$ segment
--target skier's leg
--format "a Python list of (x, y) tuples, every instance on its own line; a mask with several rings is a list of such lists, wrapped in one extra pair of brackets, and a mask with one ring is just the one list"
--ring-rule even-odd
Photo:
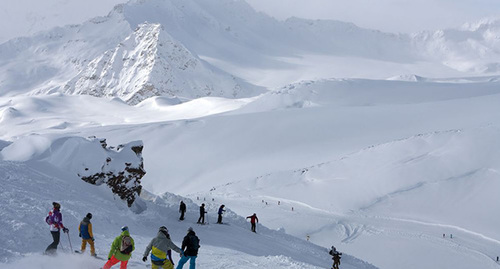
[(188, 257), (186, 256), (182, 256), (180, 260), (179, 261), (178, 265), (177, 265), (176, 269), (182, 269), (184, 265), (188, 260)]
[(126, 261), (121, 261), (120, 268), (121, 269), (127, 269), (128, 260)]
[(87, 241), (86, 239), (82, 239), (81, 249), (81, 253), (84, 253), (86, 248)]
[(89, 239), (88, 242), (90, 246), (90, 251), (92, 256), (95, 256), (96, 254), (95, 249), (95, 245), (93, 240), (91, 239)]
[(112, 256), (110, 260), (107, 261), (103, 268), (104, 269), (110, 269), (111, 267), (119, 262), (121, 262), (113, 256)]
[(45, 252), (49, 254), (51, 254), (55, 253), (56, 250), (60, 240), (60, 232), (58, 231), (51, 231), (52, 239), (53, 237), (53, 242), (47, 247)]
[(167, 259), (162, 267), (162, 269), (172, 269), (174, 268), (172, 263)]
[(190, 259), (190, 269), (195, 269), (196, 265), (195, 264), (197, 256), (191, 256), (189, 257)]

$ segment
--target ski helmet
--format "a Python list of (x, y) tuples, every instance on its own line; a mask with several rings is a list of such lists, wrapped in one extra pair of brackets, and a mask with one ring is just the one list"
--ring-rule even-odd
[(128, 226), (124, 226), (120, 229), (123, 231), (128, 231), (129, 230)]
[(91, 213), (87, 213), (86, 218), (91, 219), (92, 218), (92, 214)]

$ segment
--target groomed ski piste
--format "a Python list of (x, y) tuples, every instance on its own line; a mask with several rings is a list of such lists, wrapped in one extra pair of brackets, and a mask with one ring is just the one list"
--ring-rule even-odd
[[(116, 7), (106, 16), (94, 18), (82, 24), (63, 26), (0, 43), (0, 262), (0, 268), (101, 268), (105, 261), (73, 253), (80, 248), (77, 225), (91, 211), (98, 256), (106, 260), (112, 240), (120, 234), (120, 227), (127, 225), (136, 245), (128, 268), (144, 268), (151, 263), (141, 261), (145, 247), (163, 225), (167, 227), (174, 242), (179, 246), (189, 226), (194, 228), (201, 241), (197, 268), (331, 268), (332, 262), (327, 250), (333, 245), (343, 254), (340, 269), (500, 268), (495, 258), (500, 255), (500, 226), (498, 192), (500, 181), (500, 55), (498, 51), (499, 21), (492, 19), (465, 24), (462, 28), (422, 32), (410, 35), (385, 33), (342, 22), (293, 18), (282, 22), (252, 9), (245, 1), (221, 0), (134, 0)], [(105, 185), (97, 186), (84, 182), (78, 175), (104, 171), (103, 161), (112, 158), (107, 171), (120, 171), (128, 161), (137, 166), (138, 157), (128, 149), (141, 144), (144, 170), (141, 195), (130, 208)], [(62, 205), (63, 222), (70, 230), (71, 250), (67, 234), (62, 234), (57, 257), (42, 255), (53, 239), (44, 220), (54, 200)], [(208, 205), (207, 225), (196, 225), (200, 203)], [(256, 234), (252, 233), (246, 217), (254, 213), (260, 218)], [(220, 204), (226, 204), (225, 225), (215, 225)], [(182, 199), (187, 205), (186, 221), (179, 222), (178, 206)], [(106, 139), (108, 149), (103, 148), (101, 140)]]

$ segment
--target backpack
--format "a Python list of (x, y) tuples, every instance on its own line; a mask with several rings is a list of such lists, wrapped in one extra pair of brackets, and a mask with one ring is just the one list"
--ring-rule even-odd
[(48, 225), (52, 225), (53, 223), (52, 212), (49, 212), (49, 213), (45, 219), (45, 221)]
[(130, 254), (128, 253), (132, 252), (132, 241), (130, 236), (125, 235), (121, 237), (123, 238), (122, 239), (120, 248), (120, 252), (123, 254)]

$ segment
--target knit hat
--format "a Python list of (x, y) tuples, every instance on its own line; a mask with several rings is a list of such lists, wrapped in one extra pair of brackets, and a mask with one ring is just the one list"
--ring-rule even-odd
[(193, 232), (194, 231), (192, 227), (189, 227), (187, 231), (189, 232)]
[(91, 213), (87, 213), (86, 218), (91, 219), (92, 218), (92, 214)]
[(124, 226), (120, 229), (123, 231), (128, 231), (129, 230), (128, 226)]
[(59, 203), (55, 202), (52, 203), (54, 208), (60, 209), (60, 207), (61, 207)]

